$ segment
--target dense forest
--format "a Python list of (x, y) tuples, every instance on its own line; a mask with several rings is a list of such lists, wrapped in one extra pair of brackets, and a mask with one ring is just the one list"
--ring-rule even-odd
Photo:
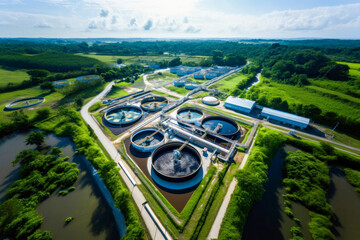
[(274, 43), (279, 43), (287, 46), (292, 49), (301, 49), (308, 48), (323, 52), (325, 54), (340, 58), (345, 57), (355, 62), (360, 62), (360, 40), (286, 40), (250, 40), (246, 41), (242, 40), (223, 41), (219, 40), (180, 40), (166, 41), (162, 40), (150, 41), (141, 41), (141, 38), (137, 41), (119, 40), (112, 43), (105, 43), (105, 41), (91, 41), (91, 39), (80, 42), (73, 40), (65, 40), (61, 41), (57, 40), (40, 41), (20, 39), (0, 39), (0, 51), (1, 55), (12, 54), (38, 54), (50, 51), (60, 53), (94, 53), (108, 55), (121, 55), (126, 56), (149, 55), (161, 55), (166, 52), (176, 55), (181, 54), (207, 56), (211, 56), (213, 50), (220, 50), (226, 55), (240, 53), (247, 58), (255, 58), (262, 55), (262, 51), (270, 46)]

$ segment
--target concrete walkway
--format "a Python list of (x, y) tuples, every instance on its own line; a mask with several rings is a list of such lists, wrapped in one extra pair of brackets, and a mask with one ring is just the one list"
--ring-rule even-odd
[[(153, 213), (152, 209), (151, 209), (142, 193), (135, 184), (134, 186), (124, 172), (120, 170), (120, 173), (129, 190), (131, 191), (133, 198), (137, 206), (140, 211), (142, 217), (145, 224), (148, 229), (152, 239), (160, 240), (167, 239), (172, 239), (168, 232), (165, 229), (157, 218)], [(112, 143), (106, 136), (96, 122), (91, 116), (88, 111), (89, 107), (102, 98), (111, 90), (112, 85), (114, 85), (114, 82), (112, 82), (98, 95), (85, 105), (83, 107), (80, 112), (82, 117), (85, 121), (93, 130), (97, 137), (111, 157), (116, 163), (119, 161), (125, 162), (121, 158), (117, 150)], [(127, 170), (131, 173), (130, 169), (128, 166)], [(136, 178), (132, 173), (132, 177)]]
[[(207, 235), (207, 239), (216, 239), (218, 238), (222, 222), (231, 199), (231, 196), (235, 189), (237, 182), (235, 177), (234, 177), (228, 188), (228, 190), (224, 198), (220, 208), (211, 228), (208, 237)], [(239, 167), (239, 169), (243, 169), (248, 159), (250, 153), (254, 145), (254, 141), (253, 141), (251, 146), (245, 155)]]

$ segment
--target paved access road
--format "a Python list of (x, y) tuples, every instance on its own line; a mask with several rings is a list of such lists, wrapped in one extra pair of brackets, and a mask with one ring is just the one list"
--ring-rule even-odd
[[(141, 191), (135, 186), (131, 182), (123, 171), (119, 171), (129, 190), (132, 192), (132, 196), (136, 204), (147, 227), (152, 238), (158, 240), (168, 239), (172, 239), (171, 237), (154, 214), (150, 207), (146, 202), (146, 200)], [(115, 82), (110, 82), (102, 92), (85, 105), (82, 108), (80, 112), (83, 118), (87, 124), (91, 127), (98, 138), (104, 147), (111, 157), (116, 163), (119, 161), (125, 162), (121, 158), (117, 150), (112, 143), (106, 136), (101, 129), (97, 123), (89, 113), (88, 110), (94, 103), (104, 97), (111, 89)], [(130, 172), (129, 169), (130, 168), (126, 169)]]

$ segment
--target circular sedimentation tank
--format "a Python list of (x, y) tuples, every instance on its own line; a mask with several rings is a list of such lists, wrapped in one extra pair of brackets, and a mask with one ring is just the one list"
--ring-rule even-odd
[(153, 97), (148, 97), (143, 99), (140, 104), (141, 108), (145, 111), (155, 112), (160, 110), (168, 104), (168, 100), (164, 97), (158, 96), (151, 96)]
[(188, 123), (194, 123), (197, 121), (201, 121), (203, 117), (204, 116), (202, 111), (199, 109), (192, 107), (186, 107), (179, 109), (177, 112), (177, 119)]
[(192, 90), (200, 86), (198, 85), (200, 84), (193, 82), (186, 82), (185, 85), (185, 89)]
[(114, 125), (121, 125), (130, 124), (135, 122), (139, 120), (142, 116), (143, 115), (143, 111), (139, 107), (135, 106), (121, 106), (110, 109), (106, 112), (104, 117), (107, 122)]
[(205, 105), (215, 106), (219, 104), (220, 102), (220, 101), (217, 97), (211, 96), (206, 96), (202, 98), (202, 103), (207, 104)]
[(178, 81), (174, 81), (174, 86), (176, 86), (180, 87), (185, 85), (185, 80), (180, 80)]
[(191, 179), (195, 177), (200, 170), (202, 166), (202, 162), (201, 157), (197, 150), (193, 147), (187, 144), (188, 145), (183, 146), (183, 142), (170, 142), (159, 147), (154, 151), (151, 160), (152, 167), (157, 176), (167, 181), (176, 182), (183, 182)]
[(212, 131), (214, 131), (220, 135), (222, 135), (228, 137), (232, 137), (237, 135), (239, 131), (239, 127), (237, 123), (234, 121), (228, 118), (220, 116), (210, 116), (205, 118), (204, 118), (201, 123), (203, 128)]
[(16, 100), (9, 103), (5, 106), (5, 110), (14, 110), (26, 108), (40, 104), (44, 102), (45, 100), (45, 98), (41, 97), (31, 97), (29, 98), (25, 98)]
[(131, 143), (134, 148), (140, 151), (145, 152), (150, 152), (157, 148), (158, 147), (164, 144), (165, 140), (165, 136), (163, 132), (162, 131), (155, 128), (144, 128), (134, 133), (131, 137)]

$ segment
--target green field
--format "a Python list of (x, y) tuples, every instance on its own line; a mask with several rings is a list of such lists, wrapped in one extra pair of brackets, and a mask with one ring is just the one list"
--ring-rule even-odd
[(211, 85), (210, 88), (211, 89), (218, 89), (222, 92), (229, 94), (235, 88), (237, 84), (244, 80), (247, 76), (246, 75), (239, 72), (238, 73), (232, 74), (232, 75), (228, 77), (223, 79), (216, 83)]
[(350, 69), (349, 72), (350, 76), (356, 79), (360, 79), (360, 63), (356, 63), (344, 62), (336, 62), (340, 64), (348, 65)]
[[(331, 90), (318, 88), (315, 92), (313, 86), (300, 87), (288, 85), (267, 81), (263, 81), (256, 86), (256, 88), (260, 90), (261, 95), (264, 95), (267, 99), (271, 99), (276, 97), (280, 97), (288, 102), (290, 109), (292, 104), (301, 104), (306, 105), (313, 104), (318, 107), (324, 112), (328, 112), (330, 111), (335, 112), (339, 115), (350, 116), (360, 116), (360, 109), (359, 100), (350, 96), (339, 93), (335, 93), (343, 98), (347, 98), (347, 102), (342, 101), (334, 97), (335, 95), (328, 94)], [(324, 92), (328, 93), (323, 95), (323, 91)], [(263, 80), (266, 78), (262, 78)]]
[(163, 72), (161, 75), (157, 74), (152, 74), (147, 77), (147, 80), (153, 84), (161, 84), (166, 82), (171, 81), (179, 77), (175, 74), (167, 72)]
[[(117, 58), (121, 58), (125, 64), (150, 64), (159, 62), (163, 60), (171, 61), (171, 60), (175, 58), (175, 56), (168, 56), (164, 55), (156, 56), (114, 56), (108, 55), (86, 54), (78, 54), (76, 55), (84, 56), (96, 59), (107, 64), (116, 64)], [(191, 61), (198, 63), (202, 60), (200, 59), (206, 58), (203, 56), (178, 56), (181, 58), (182, 62), (186, 62)]]
[(116, 98), (128, 95), (129, 93), (122, 88), (121, 86), (114, 85), (111, 90), (106, 97), (109, 98)]
[(13, 71), (9, 70), (6, 70), (0, 67), (0, 87), (6, 87), (9, 83), (18, 84), (25, 80), (29, 80), (30, 78), (30, 76), (23, 70), (17, 70)]
[(173, 92), (175, 92), (182, 95), (186, 95), (187, 93), (191, 91), (191, 90), (184, 89), (186, 88), (184, 86), (180, 87), (174, 86), (167, 86), (169, 87), (164, 87), (167, 88), (169, 90)]

